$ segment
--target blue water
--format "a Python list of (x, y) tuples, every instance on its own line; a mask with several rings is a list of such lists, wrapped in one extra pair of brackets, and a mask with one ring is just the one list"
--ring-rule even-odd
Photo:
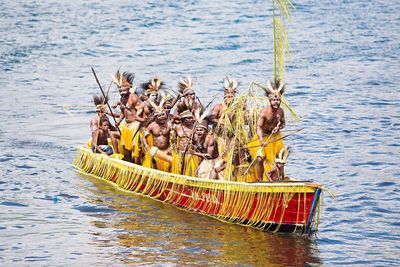
[[(337, 194), (336, 202), (326, 195), (319, 230), (316, 236), (276, 235), (228, 224), (190, 213), (138, 196), (127, 195), (97, 180), (77, 176), (70, 165), (76, 149), (89, 135), (89, 119), (93, 117), (91, 95), (99, 93), (89, 67), (95, 68), (104, 87), (108, 87), (111, 75), (119, 68), (135, 72), (138, 85), (156, 74), (174, 88), (180, 76), (193, 75), (200, 98), (206, 103), (218, 91), (222, 97), (222, 79), (226, 74), (235, 76), (241, 83), (240, 91), (245, 93), (251, 81), (264, 82), (272, 76), (271, 10), (269, 1), (34, 1), (2, 1), (0, 13), (0, 114), (3, 124), (0, 130), (0, 263), (4, 266), (56, 265), (77, 266), (167, 265), (272, 266), (328, 266), (341, 265), (364, 266), (400, 266), (399, 252), (400, 178), (400, 33), (400, 3), (396, 1), (298, 1), (289, 32), (291, 55), (287, 68), (287, 100), (302, 118), (301, 123), (295, 123), (288, 114), (288, 129), (305, 128), (300, 135), (285, 140), (294, 149), (286, 169), (290, 176), (320, 182)], [(114, 91), (111, 99), (118, 99)]]

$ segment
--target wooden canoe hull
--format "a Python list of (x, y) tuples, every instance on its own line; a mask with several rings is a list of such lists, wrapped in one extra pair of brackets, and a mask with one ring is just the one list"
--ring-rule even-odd
[(239, 224), (269, 231), (280, 232), (304, 232), (309, 233), (317, 224), (315, 219), (320, 200), (321, 188), (320, 184), (303, 182), (259, 183), (249, 183), (208, 180), (163, 172), (93, 153), (88, 148), (78, 148), (78, 152), (73, 164), (78, 171), (113, 183), (121, 189), (150, 197), (157, 200), (162, 201), (186, 210), (210, 216), (225, 222)]

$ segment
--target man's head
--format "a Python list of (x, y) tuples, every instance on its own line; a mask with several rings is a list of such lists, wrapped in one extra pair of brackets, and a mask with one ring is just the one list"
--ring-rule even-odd
[(163, 81), (160, 79), (156, 77), (151, 78), (148, 82), (142, 83), (141, 88), (142, 86), (143, 92), (144, 96), (145, 95), (154, 102), (156, 102), (158, 98), (160, 90), (163, 89), (164, 85), (165, 85)]
[(168, 118), (168, 116), (166, 112), (164, 111), (166, 110), (163, 110), (159, 112), (156, 115), (156, 121), (158, 124), (162, 124), (166, 123), (166, 122)]
[(163, 107), (164, 111), (168, 114), (170, 114), (171, 108), (172, 110), (172, 105), (170, 101), (166, 101), (163, 105)]
[(191, 111), (187, 110), (184, 111), (179, 114), (179, 115), (181, 119), (182, 124), (186, 126), (192, 126), (195, 120), (194, 116)]
[(153, 102), (157, 102), (156, 101), (158, 97), (158, 93), (156, 92), (150, 92), (152, 93), (148, 94), (148, 99), (152, 100)]
[(205, 137), (208, 131), (208, 128), (207, 121), (203, 121), (200, 123), (196, 124), (195, 131), (196, 137), (197, 135), (200, 139), (201, 138)]
[(130, 92), (130, 90), (129, 90), (130, 88), (117, 88), (119, 89), (119, 93), (122, 99), (123, 98), (127, 98), (129, 96)]
[(191, 90), (185, 94), (184, 95), (187, 99), (191, 100), (195, 100), (196, 96), (195, 92), (193, 91), (195, 90)]
[(134, 75), (135, 74), (126, 72), (122, 73), (118, 70), (116, 74), (113, 76), (113, 80), (114, 82), (117, 86), (120, 94), (122, 98), (126, 98), (130, 94), (130, 90), (132, 87), (133, 85)]
[(102, 129), (104, 131), (108, 131), (110, 125), (108, 120), (106, 119), (101, 119), (100, 122), (100, 129)]
[(93, 98), (94, 103), (96, 108), (96, 112), (100, 117), (106, 113), (107, 111), (107, 107), (105, 103), (107, 103), (108, 99), (106, 99), (102, 96), (100, 96), (94, 95)]
[(188, 75), (186, 78), (182, 78), (178, 83), (178, 89), (182, 96), (190, 100), (190, 99), (194, 100), (195, 98), (195, 93), (192, 87), (193, 83), (192, 84), (192, 80)]
[(279, 153), (275, 160), (275, 165), (276, 163), (277, 168), (283, 168), (285, 166), (287, 159), (289, 155), (289, 147), (287, 148), (282, 148)]
[(226, 76), (224, 80), (224, 103), (226, 104), (230, 104), (235, 96), (236, 92), (237, 92), (238, 82), (233, 78), (229, 76)]
[(267, 84), (266, 93), (268, 97), (271, 107), (275, 109), (279, 108), (279, 107), (281, 103), (281, 98), (285, 90), (285, 84), (279, 80), (278, 80), (272, 85), (269, 80), (268, 80)]
[(102, 116), (106, 113), (107, 109), (106, 106), (107, 108), (107, 106), (103, 104), (98, 104), (100, 105), (96, 105), (96, 112), (100, 118)]

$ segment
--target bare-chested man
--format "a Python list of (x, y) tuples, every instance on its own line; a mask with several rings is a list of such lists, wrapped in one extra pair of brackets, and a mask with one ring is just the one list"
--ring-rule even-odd
[(189, 152), (199, 158), (199, 165), (196, 172), (196, 176), (200, 178), (211, 179), (222, 179), (221, 173), (225, 167), (225, 163), (220, 157), (219, 159), (218, 145), (214, 137), (210, 134), (208, 134), (208, 122), (204, 120), (195, 125), (195, 132), (191, 146), (191, 151)]
[(281, 101), (281, 97), (284, 92), (284, 84), (279, 82), (279, 81), (272, 86), (268, 80), (266, 92), (269, 100), (270, 106), (262, 109), (260, 111), (257, 123), (257, 133), (252, 142), (249, 143), (249, 150), (253, 159), (256, 159), (256, 172), (258, 181), (266, 181), (267, 177), (265, 176), (264, 171), (268, 171), (272, 169), (272, 164), (277, 154), (284, 146), (280, 130), (285, 127), (285, 118), (283, 109), (280, 107)]
[[(167, 157), (171, 155), (170, 140), (171, 125), (169, 124), (168, 119), (167, 113), (160, 106), (161, 110), (155, 112), (155, 121), (151, 122), (147, 127), (143, 134), (142, 141), (148, 154), (147, 153), (146, 158), (143, 163), (143, 166), (148, 167), (156, 168), (156, 169), (168, 172), (170, 171), (172, 157)], [(151, 143), (147, 140), (151, 134)]]
[(110, 138), (112, 143), (113, 149), (117, 154), (118, 152), (118, 140), (120, 137), (120, 135), (117, 128), (111, 124), (107, 116), (108, 114), (107, 106), (105, 105), (106, 101), (103, 96), (93, 96), (93, 100), (96, 107), (96, 115), (95, 117), (91, 119), (90, 124), (91, 133), (92, 137), (92, 141), (94, 138), (94, 134), (97, 129), (99, 129), (101, 119), (106, 119), (109, 123), (109, 130)]
[(185, 110), (185, 111), (179, 114), (179, 116), (181, 119), (181, 123), (174, 125), (172, 135), (172, 143), (176, 145), (176, 149), (177, 153), (174, 157), (174, 160), (172, 168), (172, 172), (186, 175), (190, 176), (194, 176), (198, 165), (198, 158), (188, 153), (189, 148), (189, 144), (192, 142), (194, 130), (194, 125), (195, 119), (193, 114), (189, 110)]
[(188, 77), (181, 79), (178, 84), (178, 89), (181, 97), (179, 102), (177, 105), (176, 110), (174, 114), (174, 119), (179, 118), (179, 114), (185, 111), (186, 110), (188, 110), (193, 113), (197, 110), (203, 110), (203, 106), (196, 100), (196, 96), (195, 92), (193, 88), (192, 80), (188, 75)]
[(163, 91), (165, 85), (163, 81), (157, 77), (153, 77), (152, 79), (147, 82), (143, 83), (142, 83), (141, 87), (143, 91), (141, 97), (140, 95), (142, 103), (141, 108), (143, 108), (143, 111), (147, 117), (154, 111), (154, 107), (149, 103), (149, 100), (158, 105), (161, 101), (162, 96), (161, 95)]
[(137, 111), (137, 107), (140, 103), (139, 97), (135, 94), (130, 91), (132, 87), (134, 76), (134, 74), (125, 72), (120, 74), (119, 70), (114, 77), (114, 81), (117, 85), (121, 96), (119, 104), (121, 110), (121, 114), (117, 122), (117, 126), (119, 126), (121, 131), (121, 144), (124, 149), (124, 160), (132, 162), (139, 163), (139, 157), (140, 151), (139, 140), (140, 136), (139, 133), (141, 122), (145, 122), (145, 118), (138, 115)]
[(278, 181), (289, 180), (290, 178), (286, 176), (284, 171), (284, 167), (287, 161), (287, 158), (289, 154), (289, 149), (283, 148), (279, 153), (276, 159), (275, 160), (275, 167), (270, 170), (270, 171), (266, 173), (266, 175), (269, 181)]
[[(236, 80), (231, 77), (227, 76), (224, 80), (224, 99), (223, 103), (218, 104), (214, 106), (211, 112), (211, 114), (209, 118), (210, 122), (212, 125), (214, 130), (216, 129), (218, 125), (223, 125), (224, 123), (224, 117), (223, 119), (224, 112), (233, 100), (237, 91), (238, 83)], [(227, 114), (228, 118), (232, 121), (234, 113), (230, 114)]]
[(95, 130), (94, 135), (93, 133), (92, 150), (95, 153), (100, 153), (105, 155), (109, 155), (113, 154), (113, 150), (111, 146), (108, 145), (108, 138), (110, 137), (109, 132), (109, 128), (110, 124), (109, 123), (108, 118), (106, 118), (102, 117), (99, 122), (99, 128)]

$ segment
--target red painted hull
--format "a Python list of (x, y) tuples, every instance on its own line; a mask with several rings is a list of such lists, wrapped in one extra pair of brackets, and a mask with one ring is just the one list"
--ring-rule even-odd
[[(87, 160), (84, 167), (75, 162), (74, 166), (83, 172), (112, 182), (126, 190), (145, 195), (190, 211), (199, 213), (214, 217), (224, 221), (246, 225), (265, 230), (290, 232), (295, 231), (310, 232), (315, 214), (315, 209), (319, 201), (320, 185), (313, 183), (295, 182), (273, 183), (237, 183), (241, 187), (236, 187), (234, 182), (206, 181), (206, 185), (195, 186), (201, 179), (188, 177), (184, 179), (179, 175), (167, 174), (173, 178), (178, 177), (180, 182), (164, 180), (162, 172), (151, 170), (136, 165), (102, 157), (103, 164), (113, 164), (106, 168), (117, 168), (111, 177), (101, 176), (100, 167), (91, 167)], [(118, 172), (118, 166), (128, 166), (128, 170), (134, 171), (140, 169), (141, 173), (126, 176), (126, 172)], [(154, 186), (155, 182), (164, 185), (162, 186)], [(91, 157), (100, 157), (93, 153)]]

